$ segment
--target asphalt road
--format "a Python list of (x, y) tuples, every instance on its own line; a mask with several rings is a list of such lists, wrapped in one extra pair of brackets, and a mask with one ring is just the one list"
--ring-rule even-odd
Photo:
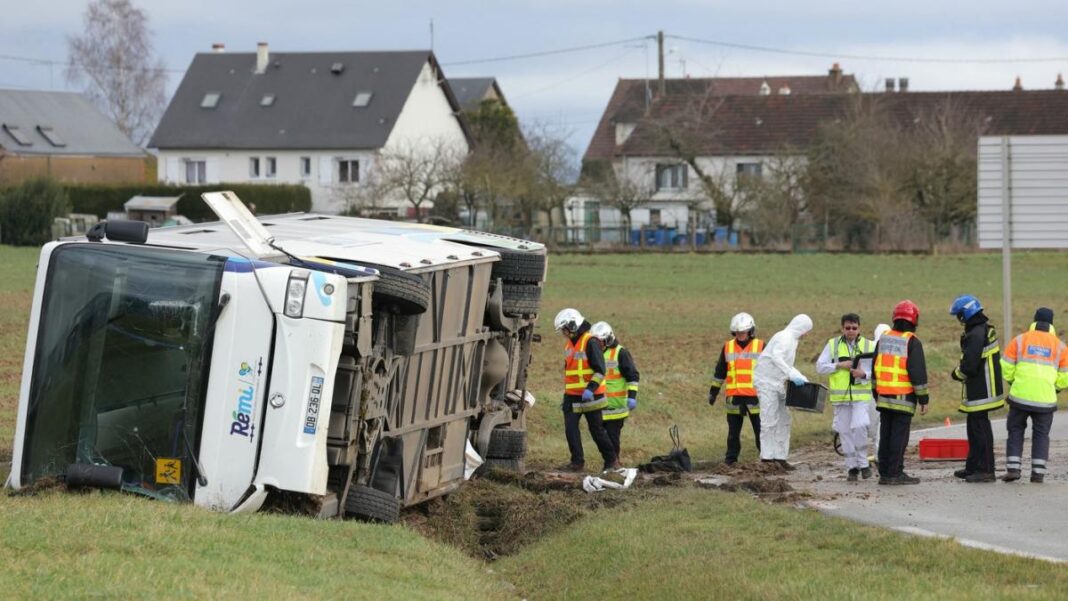
[[(790, 478), (795, 487), (807, 489), (816, 496), (809, 504), (825, 513), (923, 536), (951, 537), (966, 545), (1068, 563), (1068, 413), (1060, 412), (1055, 415), (1051, 439), (1051, 450), (1045, 484), (1030, 484), (1030, 428), (1024, 448), (1023, 479), (1013, 483), (968, 484), (954, 477), (951, 472), (964, 466), (962, 462), (920, 462), (916, 454), (916, 445), (921, 438), (967, 438), (963, 424), (913, 432), (905, 471), (922, 479), (920, 484), (909, 486), (878, 486), (877, 477), (857, 483), (847, 483), (840, 458), (820, 450), (798, 456), (799, 468)], [(1006, 428), (1004, 418), (993, 421), (998, 475), (1004, 474)]]

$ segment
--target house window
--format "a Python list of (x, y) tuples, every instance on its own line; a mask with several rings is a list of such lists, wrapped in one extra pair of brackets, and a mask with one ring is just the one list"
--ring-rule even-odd
[(184, 161), (185, 167), (185, 183), (192, 184), (202, 184), (206, 182), (206, 160), (193, 160), (187, 159)]
[(311, 177), (311, 157), (300, 157), (300, 173), (301, 177), (307, 178)]
[(657, 190), (678, 190), (687, 188), (687, 180), (688, 172), (687, 165), (683, 164), (674, 164), (670, 165), (662, 164), (656, 166), (656, 186)]
[(38, 125), (37, 129), (44, 138), (54, 147), (62, 147), (66, 146), (66, 142), (57, 134), (52, 126)]
[(745, 178), (759, 178), (762, 174), (762, 163), (738, 163), (736, 169), (736, 176), (738, 179)]
[(264, 95), (261, 99), (260, 104), (261, 107), (269, 107), (273, 105), (275, 100), (275, 94), (269, 93)]
[(260, 161), (259, 157), (250, 157), (249, 162), (249, 178), (260, 178)]
[(275, 178), (277, 171), (277, 162), (276, 157), (266, 157), (265, 166), (265, 176), (268, 178)]
[(353, 102), (353, 106), (360, 108), (367, 107), (372, 99), (373, 93), (368, 91), (362, 91), (357, 93), (355, 97)]
[(661, 224), (661, 209), (649, 209), (649, 225), (652, 227), (659, 227)]
[(207, 108), (212, 109), (216, 107), (221, 97), (221, 93), (217, 92), (207, 92), (204, 96), (200, 105), (201, 108)]
[(340, 159), (338, 162), (338, 181), (341, 183), (355, 183), (359, 181), (359, 160), (348, 160)]

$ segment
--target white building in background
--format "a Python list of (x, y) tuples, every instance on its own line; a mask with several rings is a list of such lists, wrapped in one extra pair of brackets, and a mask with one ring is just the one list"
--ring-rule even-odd
[[(185, 184), (250, 183), (302, 184), (310, 188), (314, 212), (336, 213), (345, 211), (353, 200), (361, 199), (380, 157), (394, 153), (447, 151), (461, 158), (471, 147), (470, 133), (460, 115), (460, 107), (431, 51), (270, 53), (267, 44), (260, 44), (256, 53), (227, 53), (217, 44), (214, 52), (196, 54), (148, 146), (157, 150), (160, 182)], [(414, 217), (414, 208), (396, 197), (380, 205), (386, 214)]]

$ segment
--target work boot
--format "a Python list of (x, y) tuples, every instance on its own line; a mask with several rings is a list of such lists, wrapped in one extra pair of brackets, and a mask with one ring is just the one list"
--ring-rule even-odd
[(965, 482), (970, 483), (982, 483), (995, 482), (996, 478), (994, 473), (974, 472), (965, 477)]
[(736, 464), (737, 463), (737, 459), (725, 459), (724, 464), (727, 466), (732, 466)]
[(784, 459), (775, 461), (786, 471), (791, 472), (796, 470), (795, 466), (789, 463)]
[(899, 477), (898, 475), (899, 484), (907, 485), (918, 484), (920, 483), (920, 479), (916, 477), (909, 475), (903, 472)]
[(578, 463), (568, 463), (570, 464), (565, 464), (559, 467), (559, 471), (568, 472), (584, 472), (585, 468), (584, 464)]
[(873, 474), (871, 469), (870, 467), (860, 468), (862, 478), (866, 480), (871, 478)]
[(961, 479), (965, 479), (972, 474), (965, 469), (958, 469), (953, 473), (954, 477)]
[(604, 464), (604, 469), (601, 471), (606, 472), (612, 470), (618, 469), (622, 468), (622, 464), (617, 460), (612, 461), (614, 462)]
[(1021, 470), (1009, 469), (1006, 473), (1001, 479), (1005, 482), (1011, 482), (1016, 481), (1021, 479)]
[(899, 477), (895, 476), (880, 476), (878, 483), (880, 485), (897, 485), (901, 484)]
[(847, 480), (849, 482), (857, 482), (860, 470), (856, 468), (848, 469)]
[(1044, 474), (1040, 474), (1032, 473), (1030, 480), (1033, 483), (1043, 483), (1044, 481)]

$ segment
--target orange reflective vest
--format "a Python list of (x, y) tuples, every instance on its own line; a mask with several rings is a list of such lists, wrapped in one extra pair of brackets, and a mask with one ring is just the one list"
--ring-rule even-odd
[[(753, 382), (753, 372), (757, 359), (764, 347), (763, 341), (755, 338), (744, 348), (733, 338), (726, 342), (723, 351), (727, 369), (725, 382), (726, 410), (728, 414), (741, 415), (742, 403), (736, 402), (733, 397), (757, 397)], [(747, 412), (752, 415), (759, 415), (759, 405), (750, 405)]]
[(883, 334), (878, 343), (878, 351), (873, 363), (875, 380), (874, 384), (877, 397), (876, 406), (882, 408), (914, 414), (916, 403), (907, 396), (916, 392), (908, 374), (907, 365), (909, 340), (915, 335), (911, 332), (901, 332), (890, 330)]
[[(587, 359), (587, 344), (592, 335), (587, 331), (580, 336), (577, 341), (568, 340), (565, 346), (565, 356), (564, 379), (565, 395), (572, 396), (580, 396), (590, 381), (594, 380), (594, 373)], [(572, 402), (572, 408), (575, 413), (582, 413), (602, 409), (608, 405), (605, 396), (606, 389), (602, 373), (598, 382), (599, 386), (594, 391), (595, 399), (589, 403), (577, 402)]]

